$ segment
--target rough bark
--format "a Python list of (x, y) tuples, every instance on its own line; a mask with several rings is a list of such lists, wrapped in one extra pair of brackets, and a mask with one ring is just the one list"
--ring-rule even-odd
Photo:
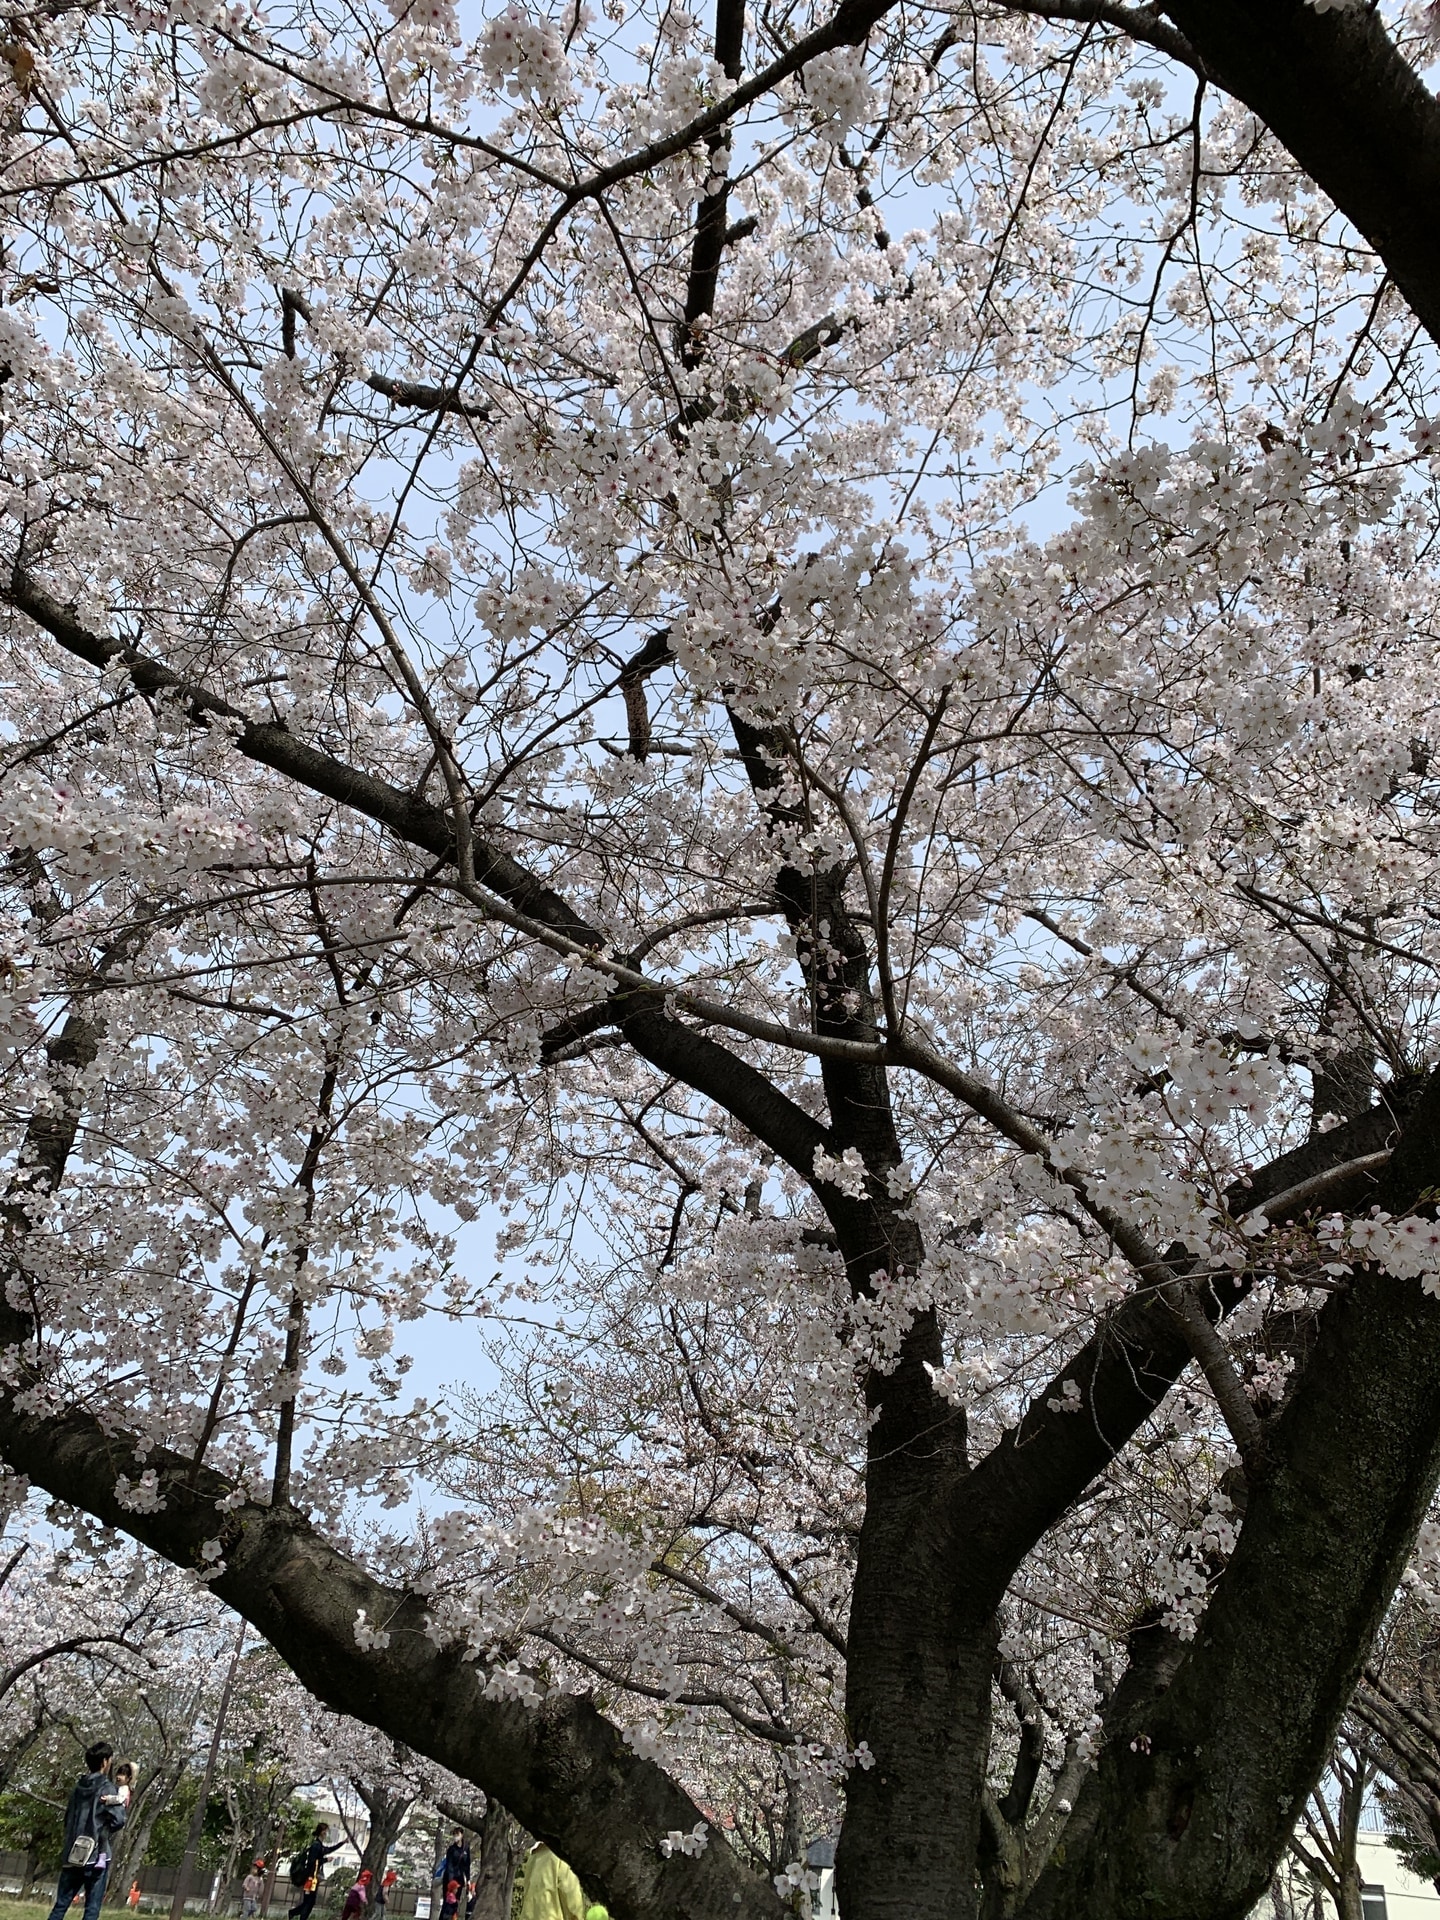
[(1322, 14), (1302, 0), (1166, 0), (1164, 11), (1186, 37), (1206, 72), (1250, 107), (1366, 238), (1432, 338), (1440, 339), (1440, 248), (1436, 244), (1434, 210), (1440, 199), (1440, 104), (1393, 44), (1378, 9), (1345, 6)]
[[(1265, 1888), (1300, 1805), (1315, 1781), (1440, 1474), (1440, 1299), (1370, 1268), (1324, 1310), (1311, 1362), (1271, 1436), (1271, 1469), (1252, 1487), (1239, 1541), (1173, 1681), (1144, 1718), (1143, 1739), (1111, 1739), (1080, 1803), (1089, 1843), (1060, 1850), (1024, 1910), (1032, 1920), (1243, 1920)], [(1440, 1074), (1435, 1074), (1402, 1135), (1377, 1194), (1387, 1211), (1406, 1212), (1440, 1177)]]
[(492, 1799), (479, 1829), (476, 1856), (476, 1890), (473, 1920), (511, 1920), (516, 1875), (528, 1844), (528, 1835), (511, 1813), (497, 1801)]
[(868, 1534), (852, 1601), (847, 1709), (853, 1738), (869, 1745), (875, 1763), (851, 1773), (836, 1864), (837, 1898), (842, 1910), (872, 1920), (967, 1920), (977, 1912), (981, 1799), (989, 1747), (991, 1679), (998, 1629), (993, 1611), (971, 1616), (949, 1575), (947, 1558), (914, 1505), (871, 1500), (865, 1524)]
[(388, 1856), (400, 1833), (415, 1797), (414, 1792), (403, 1788), (389, 1790), (352, 1778), (351, 1783), (367, 1810), (369, 1825), (364, 1847), (361, 1852), (358, 1871), (369, 1870), (376, 1885), (380, 1882)]

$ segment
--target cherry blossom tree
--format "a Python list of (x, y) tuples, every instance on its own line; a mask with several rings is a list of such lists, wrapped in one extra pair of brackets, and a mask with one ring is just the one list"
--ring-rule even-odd
[[(360, 1869), (369, 1869), (378, 1881), (413, 1812), (427, 1837), (435, 1816), (424, 1817), (423, 1808), (439, 1807), (444, 1818), (457, 1817), (447, 1809), (468, 1792), (465, 1782), (368, 1726), (327, 1710), (296, 1687), (286, 1718), (292, 1770), (311, 1785), (327, 1784), (338, 1809), (341, 1826), (359, 1856)], [(479, 1829), (487, 1811), (482, 1801), (477, 1810), (466, 1809)]]
[[(1023, 1914), (1025, 1920), (1239, 1920), (1272, 1878), (1409, 1555), (1440, 1471), (1440, 1082), (1434, 1070), (1437, 188), (1433, 18), (1421, 5), (1027, 0), (745, 8), (406, 5), (10, 4), (4, 49), (3, 485), (6, 1254), (0, 1452), (14, 1474), (169, 1557), (255, 1626), (313, 1694), (493, 1797), (626, 1916), (761, 1919), (806, 1891), (800, 1837), (834, 1823), (845, 1920)], [(510, 1326), (504, 1391), (477, 1416), (406, 1396), (406, 1324)], [(478, 1268), (476, 1224), (499, 1215), (501, 1274)]]
[[(0, 1636), (5, 1663), (0, 1700), (0, 1792), (11, 1839), (24, 1841), (32, 1873), (53, 1867), (66, 1796), (88, 1742), (103, 1736), (138, 1766), (130, 1814), (113, 1854), (117, 1888), (145, 1859), (157, 1818), (166, 1811), (195, 1763), (197, 1731), (215, 1711), (217, 1652), (226, 1633), (224, 1611), (202, 1584), (119, 1538), (87, 1527), (78, 1516), (64, 1547), (33, 1507), (17, 1515), (19, 1538), (8, 1558), (0, 1605)], [(253, 1752), (258, 1727), (283, 1723), (286, 1695), (304, 1697), (266, 1648), (246, 1672), (244, 1705), (234, 1718), (247, 1724)]]
[(128, 1822), (115, 1842), (113, 1875), (118, 1896), (147, 1859), (159, 1818), (170, 1816), (174, 1853), (192, 1856), (185, 1877), (193, 1893), (201, 1830), (220, 1816), (222, 1839), (217, 1855), (212, 1830), (204, 1872), (228, 1888), (241, 1855), (281, 1860), (314, 1825), (313, 1807), (302, 1795), (329, 1787), (343, 1809), (346, 1795), (370, 1816), (350, 1837), (372, 1870), (382, 1867), (411, 1808), (422, 1794), (431, 1805), (465, 1792), (464, 1783), (365, 1726), (324, 1709), (263, 1643), (239, 1644), (235, 1616), (218, 1603), (205, 1582), (71, 1516), (70, 1544), (58, 1545), (53, 1522), (43, 1525), (32, 1504), (0, 1585), (0, 1740), (0, 1788), (7, 1827), (23, 1823), (22, 1802), (48, 1808), (49, 1843), (57, 1843), (64, 1798), (86, 1743), (102, 1735), (138, 1769)]

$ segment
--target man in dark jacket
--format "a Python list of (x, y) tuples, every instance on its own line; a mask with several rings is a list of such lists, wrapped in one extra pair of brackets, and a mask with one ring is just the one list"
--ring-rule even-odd
[(62, 1860), (56, 1899), (49, 1920), (63, 1920), (77, 1892), (85, 1891), (84, 1920), (98, 1920), (109, 1870), (114, 1835), (126, 1822), (126, 1807), (120, 1796), (114, 1792), (110, 1776), (114, 1748), (103, 1740), (86, 1749), (86, 1770), (72, 1791), (67, 1805), (62, 1846)]
[(470, 1877), (471, 1855), (463, 1830), (456, 1828), (436, 1877), (441, 1879), (442, 1891), (453, 1880), (458, 1882), (463, 1894)]

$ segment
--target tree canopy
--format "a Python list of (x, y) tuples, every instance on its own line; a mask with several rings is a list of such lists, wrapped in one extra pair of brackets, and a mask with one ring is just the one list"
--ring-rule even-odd
[[(319, 1696), (494, 1796), (628, 1920), (763, 1920), (805, 1889), (804, 1840), (835, 1828), (844, 1920), (1241, 1920), (1280, 1860), (1428, 1512), (1440, 1466), (1440, 1191), (1435, 790), (1440, 129), (1431, 10), (1342, 0), (1022, 0), (591, 6), (6, 0), (0, 393), (5, 1243), (0, 1455), (15, 1475), (203, 1576)], [(406, 1389), (408, 1329), (437, 1325), (466, 1386), (489, 1328), (501, 1385), (417, 1400)], [(500, 1272), (476, 1250), (498, 1217)]]

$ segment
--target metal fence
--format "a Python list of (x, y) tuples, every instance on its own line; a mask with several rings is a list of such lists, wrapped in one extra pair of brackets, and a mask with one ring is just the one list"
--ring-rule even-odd
[[(178, 1878), (178, 1868), (146, 1865), (130, 1878), (139, 1882), (141, 1912), (148, 1914), (170, 1909)], [(221, 1889), (203, 1881), (193, 1887), (186, 1901), (186, 1912), (226, 1916), (240, 1914), (242, 1903), (241, 1883), (238, 1877)], [(15, 1895), (24, 1891), (27, 1861), (23, 1853), (0, 1850), (0, 1893)], [(386, 1920), (415, 1920), (418, 1901), (429, 1901), (430, 1887), (422, 1889), (394, 1889), (386, 1901)], [(268, 1920), (283, 1920), (294, 1896), (284, 1866), (269, 1885)], [(323, 1886), (315, 1910), (316, 1920), (338, 1913), (350, 1880), (337, 1874)], [(42, 1903), (52, 1895), (58, 1867), (49, 1862), (39, 1870), (31, 1888), (31, 1896)], [(124, 1909), (130, 1887), (114, 1884), (108, 1889), (106, 1906)]]

